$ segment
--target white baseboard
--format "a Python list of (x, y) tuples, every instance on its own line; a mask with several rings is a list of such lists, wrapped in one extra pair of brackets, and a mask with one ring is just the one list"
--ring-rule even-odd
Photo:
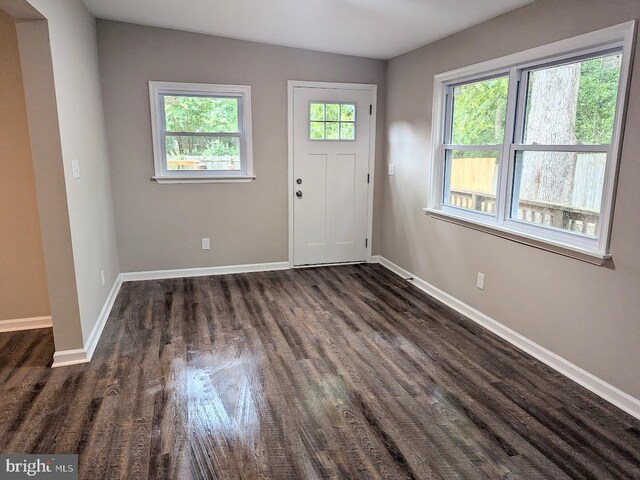
[(84, 348), (78, 349), (59, 351), (54, 352), (53, 359), (53, 363), (51, 368), (55, 368), (79, 364), (88, 363), (89, 361), (86, 350)]
[(288, 260), (283, 262), (278, 262), (251, 264), (210, 267), (168, 270), (129, 272), (121, 274), (122, 281), (137, 281), (167, 279), (206, 276), (241, 273), (257, 272), (281, 270), (286, 270), (290, 268)]
[(0, 333), (43, 328), (52, 328), (52, 316), (42, 316), (40, 317), (32, 317), (15, 319), (3, 320), (0, 321)]
[(411, 283), (431, 296), (438, 300), (532, 356), (626, 412), (640, 420), (640, 400), (626, 393), (549, 350), (518, 333), (425, 281), (380, 255), (372, 259), (372, 263), (379, 263), (391, 271), (405, 279), (412, 278)]
[(84, 348), (54, 352), (52, 368), (72, 365), (84, 363), (88, 363), (91, 359), (95, 350), (118, 293), (123, 282), (122, 277), (121, 273), (116, 279), (99, 315), (97, 320), (86, 342)]
[(85, 347), (88, 361), (90, 361), (96, 348), (105, 325), (108, 319), (117, 296), (123, 282), (122, 275), (118, 275), (101, 311), (99, 315), (98, 319), (87, 340)]

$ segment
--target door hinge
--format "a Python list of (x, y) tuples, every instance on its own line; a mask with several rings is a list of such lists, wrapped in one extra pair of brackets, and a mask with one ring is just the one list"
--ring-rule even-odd
[(367, 184), (371, 183), (370, 182), (370, 174), (367, 174)]
[(373, 107), (371, 103), (370, 105), (370, 115), (372, 115), (373, 109)]
[(365, 241), (365, 248), (369, 247), (368, 246), (368, 238), (366, 238)]

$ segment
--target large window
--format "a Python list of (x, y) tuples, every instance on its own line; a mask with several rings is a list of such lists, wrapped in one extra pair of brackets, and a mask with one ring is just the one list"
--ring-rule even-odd
[(155, 167), (155, 179), (160, 182), (250, 181), (253, 177), (251, 147), (250, 87), (234, 86), (150, 82), (150, 89)]
[(426, 210), (432, 214), (457, 219), (466, 224), (496, 230), (520, 240), (529, 239), (531, 244), (563, 253), (575, 252), (579, 258), (602, 261), (607, 256), (623, 115), (633, 24), (626, 24), (487, 63), (436, 76), (434, 98), (434, 150), (430, 204)]

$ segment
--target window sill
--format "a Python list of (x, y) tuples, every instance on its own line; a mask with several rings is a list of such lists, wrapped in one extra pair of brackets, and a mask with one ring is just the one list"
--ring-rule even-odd
[(433, 218), (470, 228), (526, 245), (586, 262), (591, 264), (600, 266), (604, 264), (611, 256), (607, 254), (601, 254), (570, 245), (555, 242), (529, 235), (507, 228), (499, 226), (489, 225), (467, 218), (439, 210), (430, 208), (423, 208), (424, 212)]
[(245, 183), (252, 182), (257, 177), (253, 176), (223, 176), (215, 177), (193, 176), (163, 176), (161, 177), (155, 176), (150, 179), (160, 184), (177, 184), (200, 183)]

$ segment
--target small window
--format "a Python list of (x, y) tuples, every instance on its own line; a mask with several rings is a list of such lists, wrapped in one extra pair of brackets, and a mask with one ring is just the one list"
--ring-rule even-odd
[(347, 141), (351, 141), (355, 140), (356, 105), (349, 103), (327, 103), (311, 102), (309, 108), (309, 136), (310, 140), (325, 140), (334, 141), (338, 140)]
[(566, 254), (572, 250), (578, 258), (599, 261), (607, 257), (624, 107), (634, 26), (630, 23), (444, 74), (435, 76), (433, 138), (435, 139), (430, 202), (426, 210), (432, 214), (453, 218), (467, 225), (478, 225), (501, 231), (501, 235), (539, 246)]
[(253, 177), (251, 149), (250, 87), (234, 86), (150, 82), (150, 87), (155, 165), (155, 179), (160, 182), (250, 181)]

